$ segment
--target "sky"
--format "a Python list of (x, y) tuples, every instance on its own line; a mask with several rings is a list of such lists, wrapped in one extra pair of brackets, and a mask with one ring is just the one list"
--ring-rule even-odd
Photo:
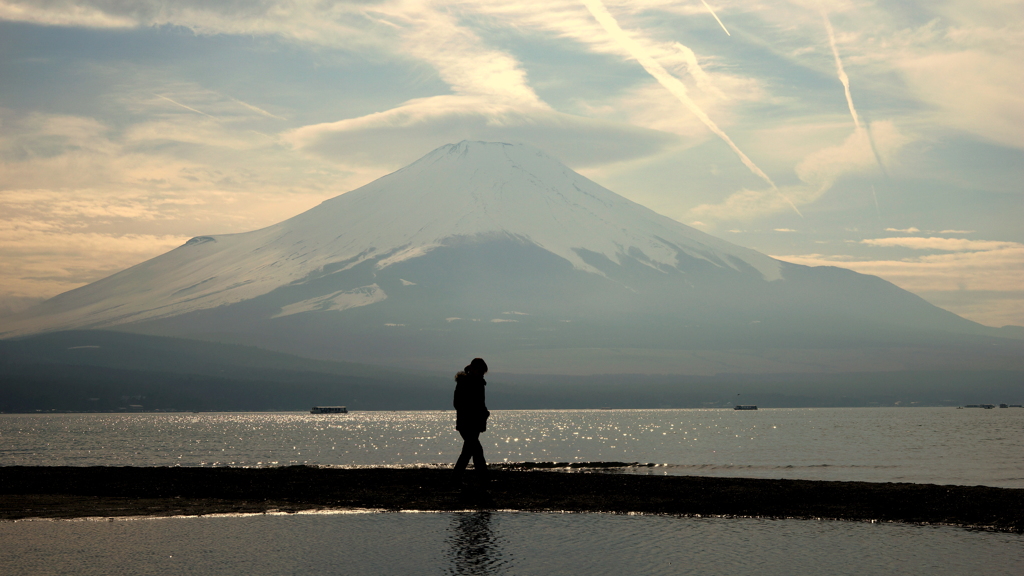
[(464, 139), (529, 143), (622, 196), (708, 233), (796, 264), (839, 266), (880, 276), (946, 309), (989, 326), (1024, 323), (1024, 0), (684, 0), (479, 0), (253, 1), (184, 0), (0, 0), (0, 316), (168, 251), (194, 236), (248, 231), (271, 225), (401, 167), (439, 146)]

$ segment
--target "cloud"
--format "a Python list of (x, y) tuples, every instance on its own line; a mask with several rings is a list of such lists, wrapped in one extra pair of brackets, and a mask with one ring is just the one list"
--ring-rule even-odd
[(1020, 149), (1024, 147), (1024, 75), (1020, 75), (1020, 56), (1024, 55), (1024, 51), (1018, 52), (1017, 58), (1010, 54), (996, 54), (979, 50), (965, 50), (951, 53), (935, 53), (908, 58), (900, 62), (908, 87), (918, 99), (938, 109), (931, 117), (934, 122), (970, 133), (1000, 144)]
[[(681, 109), (679, 100), (655, 81), (641, 83), (621, 91), (606, 100), (585, 103), (581, 108), (588, 116), (613, 120), (622, 120), (637, 126), (675, 134), (682, 137), (681, 141), (690, 147), (715, 137), (698, 117)], [(742, 103), (754, 103), (766, 97), (760, 85), (748, 79), (717, 73), (711, 80), (709, 75), (698, 73), (695, 78), (710, 78), (697, 82), (691, 96), (694, 102), (710, 115), (714, 115), (724, 127), (736, 122), (736, 106)], [(707, 83), (702, 89), (701, 82)]]
[(169, 235), (83, 233), (66, 230), (48, 223), (0, 221), (0, 259), (5, 263), (0, 269), (0, 297), (34, 298), (49, 297), (99, 279), (180, 245), (189, 238), (183, 236)]
[[(905, 173), (912, 168), (901, 153), (914, 140), (918, 151), (962, 135), (1021, 148), (1024, 77), (1016, 72), (1024, 52), (1024, 33), (1018, 25), (1019, 2), (914, 4), (896, 12), (886, 3), (831, 1), (825, 3), (836, 29), (826, 45), (819, 0), (776, 3), (718, 1), (713, 8), (744, 33), (725, 38), (707, 16), (708, 3), (662, 0), (606, 1), (639, 52), (614, 39), (579, 0), (352, 1), (340, 3), (264, 0), (247, 3), (199, 0), (113, 2), (106, 0), (0, 0), (0, 19), (42, 25), (121, 29), (132, 27), (158, 32), (183, 26), (200, 36), (232, 35), (273, 47), (284, 46), (319, 62), (350, 60), (370, 63), (397, 90), (373, 115), (340, 105), (299, 113), (302, 99), (254, 81), (251, 91), (226, 94), (162, 77), (182, 70), (161, 59), (146, 59), (154, 77), (111, 87), (92, 104), (76, 101), (73, 114), (32, 114), (32, 106), (0, 115), (0, 222), (20, 221), (54, 233), (161, 237), (242, 230), (270, 223), (365, 182), (444, 143), (466, 138), (531, 142), (592, 175), (604, 170), (652, 189), (642, 199), (657, 210), (674, 201), (678, 217), (707, 223), (762, 218), (791, 208), (772, 191), (739, 189), (744, 181), (704, 192), (729, 175), (730, 158), (722, 146), (694, 147), (714, 137), (698, 116), (683, 111), (677, 98), (627, 63), (637, 52), (678, 83), (691, 102), (783, 185), (780, 190), (799, 207), (816, 202), (843, 177), (878, 175), (869, 137), (875, 136), (880, 159)], [(974, 257), (1010, 249), (984, 245), (892, 244), (877, 240), (857, 247), (952, 252), (925, 256)], [(816, 91), (821, 78), (847, 76), (852, 76), (860, 115), (847, 91), (846, 107), (834, 81), (824, 97)], [(706, 161), (723, 167), (704, 183), (683, 165)], [(871, 132), (850, 135), (846, 109)], [(304, 128), (284, 118), (310, 118)], [(782, 221), (752, 227), (769, 230)], [(947, 229), (935, 235), (970, 233)]]
[(947, 253), (924, 255), (898, 259), (871, 259), (840, 255), (805, 254), (772, 256), (784, 261), (810, 266), (837, 266), (881, 277), (903, 288), (975, 321), (995, 326), (1010, 324), (1024, 325), (1024, 244), (1004, 241), (975, 241), (960, 239), (932, 238), (884, 238), (864, 240), (863, 244), (880, 247), (899, 247), (917, 250), (939, 250)]
[(903, 247), (918, 250), (935, 250), (953, 252), (966, 252), (987, 251), (1022, 248), (1024, 245), (1013, 242), (973, 240), (963, 239), (931, 237), (927, 238), (915, 237), (898, 237), (894, 238), (864, 239), (861, 243), (873, 246), (888, 247)]
[[(796, 165), (795, 173), (804, 184), (781, 187), (783, 194), (798, 205), (810, 204), (818, 199), (833, 186), (838, 179), (851, 174), (878, 173), (878, 164), (866, 130), (854, 130), (841, 145), (823, 148), (811, 153)], [(771, 192), (746, 190), (734, 193), (718, 204), (701, 204), (690, 210), (690, 216), (718, 220), (749, 220), (785, 210), (788, 205)], [(877, 121), (870, 124), (877, 151), (884, 158), (893, 158), (911, 139), (900, 132), (891, 121)]]
[[(284, 136), (298, 149), (331, 159), (363, 175), (378, 175), (381, 169), (398, 167), (435, 147), (464, 139), (507, 140), (532, 143), (577, 167), (631, 159), (655, 153), (679, 141), (672, 136), (610, 120), (590, 119), (555, 111), (535, 94), (519, 61), (508, 52), (488, 45), (465, 20), (467, 13), (501, 10), (500, 4), (464, 2), (453, 5), (392, 1), (336, 4), (263, 2), (242, 9), (230, 4), (183, 1), (171, 3), (144, 1), (128, 4), (66, 2), (37, 9), (38, 14), (49, 14), (51, 24), (69, 24), (58, 16), (69, 5), (84, 6), (138, 26), (174, 25), (187, 27), (200, 34), (245, 34), (274, 35), (299, 43), (363, 52), (369, 49), (382, 58), (427, 63), (453, 93), (415, 99), (378, 113), (294, 129)], [(239, 148), (250, 139), (261, 145), (259, 133), (220, 135), (215, 124), (195, 124), (183, 130), (177, 129), (183, 122), (176, 118), (173, 125), (154, 121), (134, 128), (128, 137), (158, 141), (161, 134), (174, 141), (200, 143), (216, 139), (218, 144)], [(266, 117), (281, 118), (254, 105), (227, 96), (216, 99), (182, 90), (156, 90), (149, 97), (218, 122), (227, 102)], [(674, 60), (685, 63), (706, 86), (708, 82), (692, 54), (673, 55)]]
[(899, 232), (911, 234), (920, 232), (919, 228), (914, 227), (910, 227), (905, 229), (891, 228), (885, 228), (885, 231), (892, 232)]
[(539, 106), (526, 107), (497, 102), (482, 97), (462, 95), (448, 95), (413, 100), (387, 111), (356, 118), (302, 127), (285, 133), (283, 139), (298, 148), (338, 162), (396, 168), (416, 159), (427, 151), (442, 145), (467, 139), (518, 142), (533, 144), (574, 167), (581, 167), (651, 155), (680, 141), (673, 135), (622, 123), (593, 119), (561, 113)]
[(46, 3), (7, 1), (1, 1), (0, 6), (0, 20), (23, 22), (40, 25), (63, 26), (74, 26), (90, 28), (124, 28), (133, 27), (138, 24), (134, 18), (110, 14), (103, 9), (73, 2), (52, 2)]
[(913, 293), (966, 290), (1006, 292), (1019, 292), (1024, 284), (1024, 244), (1006, 243), (1007, 247), (989, 250), (928, 255), (911, 258), (883, 260), (852, 259), (848, 256), (830, 256), (818, 254), (794, 255), (778, 255), (772, 256), (784, 261), (810, 266), (837, 266), (854, 270), (861, 273), (879, 276)]
[[(998, 144), (1018, 148), (1024, 147), (1024, 76), (1018, 73), (1019, 63), (1024, 56), (1024, 30), (1019, 25), (1021, 5), (1019, 1), (973, 2), (954, 0), (940, 3), (916, 3), (906, 12), (895, 15), (885, 4), (837, 2), (830, 7), (831, 13), (840, 13), (847, 22), (843, 47), (845, 60), (861, 69), (861, 76), (883, 82), (886, 77), (900, 79), (882, 90), (913, 103), (911, 107), (918, 116), (917, 121), (931, 128), (952, 128)], [(772, 16), (767, 10), (762, 17), (785, 18), (786, 14)]]
[(0, 108), (0, 263), (0, 299), (48, 297), (102, 277), (171, 249), (193, 235), (243, 231), (274, 223), (348, 189), (337, 187), (347, 176), (327, 163), (311, 163), (307, 157), (290, 152), (270, 138), (255, 138), (249, 130), (230, 121), (219, 121), (170, 106), (176, 111), (154, 120), (118, 129), (88, 117), (34, 113), (22, 116)]
[(775, 194), (779, 196), (799, 215), (799, 209), (785, 194), (780, 191), (770, 177), (759, 168), (706, 113), (689, 95), (687, 88), (679, 79), (671, 75), (645, 47), (634, 39), (620, 27), (618, 22), (605, 7), (601, 0), (583, 0), (583, 3), (610, 36), (655, 79), (671, 93), (711, 131), (725, 142), (747, 169), (766, 182)]
[[(815, 199), (830, 188), (841, 177), (849, 173), (873, 171), (876, 169), (876, 157), (866, 130), (855, 130), (841, 145), (822, 149), (806, 157), (796, 166), (795, 171), (799, 179), (816, 189)], [(900, 132), (894, 123), (887, 121), (877, 121), (871, 123), (870, 131), (874, 138), (878, 152), (883, 158), (890, 159), (905, 145), (910, 142), (910, 138)]]

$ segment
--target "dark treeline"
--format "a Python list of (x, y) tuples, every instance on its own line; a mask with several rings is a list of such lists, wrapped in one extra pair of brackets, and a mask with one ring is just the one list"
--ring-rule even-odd
[(567, 377), (541, 376), (493, 376), (488, 394), (489, 404), (524, 409), (565, 408), (710, 408), (731, 407), (737, 404), (752, 404), (762, 407), (858, 407), (881, 406), (954, 406), (983, 403), (1024, 403), (1024, 371), (926, 371), (786, 374), (728, 374), (711, 376), (673, 375), (603, 375)]
[[(979, 373), (883, 373), (791, 376), (790, 381), (774, 374), (768, 382), (748, 376), (722, 377), (678, 377), (610, 376), (565, 380), (549, 376), (550, 382), (538, 382), (537, 376), (514, 382), (512, 375), (493, 379), (488, 387), (488, 404), (497, 409), (678, 408), (726, 408), (738, 403), (772, 407), (948, 406), (976, 403), (1021, 403), (1024, 398), (1024, 374), (1007, 372)], [(356, 410), (451, 409), (451, 387), (446, 378), (434, 377), (415, 383), (308, 373), (276, 374), (276, 379), (245, 379), (196, 374), (139, 371), (88, 366), (0, 363), (0, 412), (161, 410), (224, 411), (308, 410), (311, 406), (340, 404)]]
[[(345, 405), (354, 410), (451, 409), (452, 375), (394, 370), (361, 364), (319, 361), (242, 346), (102, 331), (81, 331), (49, 334), (25, 339), (0, 341), (0, 412), (73, 411), (232, 411), (307, 410), (314, 405)], [(726, 408), (738, 404), (754, 404), (763, 407), (946, 406), (986, 403), (1024, 403), (1024, 371), (973, 371), (921, 371), (820, 374), (746, 374), (705, 376), (633, 375), (560, 376), (493, 374), (488, 379), (488, 405), (496, 409), (676, 408)]]

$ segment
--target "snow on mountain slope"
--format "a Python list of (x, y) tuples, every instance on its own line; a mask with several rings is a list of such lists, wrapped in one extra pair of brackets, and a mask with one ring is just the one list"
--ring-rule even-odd
[[(51, 299), (1, 333), (113, 325), (165, 317), (245, 301), (318, 274), (343, 271), (371, 258), (379, 269), (424, 255), (438, 247), (473, 238), (512, 238), (538, 246), (569, 261), (576, 269), (602, 274), (582, 260), (577, 249), (601, 254), (616, 262), (627, 255), (654, 268), (676, 266), (681, 255), (750, 274), (752, 267), (766, 281), (781, 279), (780, 262), (755, 251), (730, 244), (651, 211), (588, 180), (537, 149), (521, 144), (463, 142), (440, 147), (411, 165), (275, 225), (247, 233), (196, 237), (179, 248), (102, 280)], [(280, 316), (321, 308), (340, 310), (379, 302), (388, 296), (377, 285), (285, 306)]]

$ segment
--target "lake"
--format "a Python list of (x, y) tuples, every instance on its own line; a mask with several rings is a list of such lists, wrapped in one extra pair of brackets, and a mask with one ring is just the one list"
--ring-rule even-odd
[[(1020, 574), (1024, 561), (1024, 536), (947, 527), (831, 521), (704, 518), (629, 515), (496, 512), (428, 513), (363, 513), (0, 522), (0, 573), (5, 574), (602, 574)], [(1024, 409), (852, 408), (848, 409), (495, 411), (482, 441), (491, 462), (633, 462), (658, 464), (623, 468), (628, 473), (915, 482), (1024, 488)], [(461, 448), (451, 410), (313, 415), (302, 413), (98, 414), (0, 415), (0, 461), (3, 465), (276, 466), (299, 464), (346, 467), (369, 466), (449, 465)]]
[[(654, 463), (659, 466), (626, 469), (635, 473), (935, 483), (1024, 488), (1024, 409), (884, 408), (803, 408), (748, 411), (720, 410), (555, 410), (495, 411), (481, 439), (490, 462), (584, 462), (607, 461)], [(406, 411), (402, 412), (355, 412), (339, 415), (313, 415), (305, 413), (84, 414), (0, 415), (0, 461), (5, 465), (274, 466), (298, 464), (340, 466), (451, 464), (461, 447), (452, 411)]]

